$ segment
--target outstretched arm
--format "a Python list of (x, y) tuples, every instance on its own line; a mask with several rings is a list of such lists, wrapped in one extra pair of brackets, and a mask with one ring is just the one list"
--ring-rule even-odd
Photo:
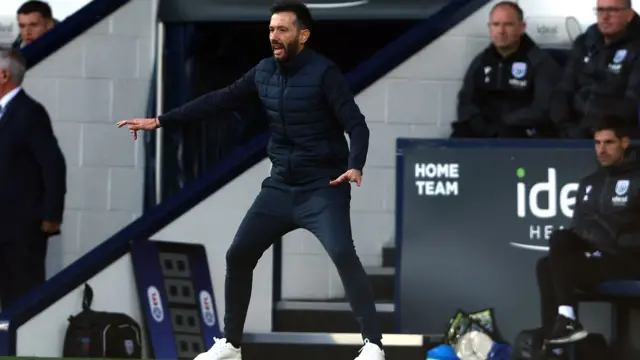
[(236, 109), (248, 103), (257, 95), (257, 91), (255, 83), (255, 67), (232, 84), (226, 87), (201, 96), (156, 118), (146, 119), (133, 119), (121, 121), (117, 124), (119, 128), (126, 125), (134, 138), (137, 139), (137, 131), (142, 130), (153, 130), (163, 126), (169, 126), (173, 124), (188, 121), (204, 120), (212, 118), (221, 112)]
[(246, 104), (257, 95), (257, 91), (255, 83), (255, 67), (231, 84), (224, 88), (210, 92), (193, 100), (158, 117), (159, 126), (168, 126), (172, 124), (186, 121), (203, 120), (209, 119), (215, 116), (222, 111), (227, 111), (239, 108)]

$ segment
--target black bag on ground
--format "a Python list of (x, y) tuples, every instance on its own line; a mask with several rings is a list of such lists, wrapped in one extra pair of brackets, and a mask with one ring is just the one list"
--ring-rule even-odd
[(552, 349), (556, 347), (563, 349), (564, 355), (563, 359), (574, 360), (591, 360), (614, 359), (609, 352), (609, 348), (606, 340), (602, 334), (590, 334), (583, 340), (570, 344), (549, 346), (549, 345), (543, 346), (543, 338), (542, 329), (531, 329), (522, 331), (517, 335), (512, 354), (512, 360), (531, 360), (558, 359), (552, 353)]
[(90, 309), (93, 297), (93, 291), (89, 285), (85, 284), (83, 299), (82, 311), (74, 316), (70, 316), (63, 347), (63, 357), (137, 358), (142, 358), (141, 347), (141, 335), (140, 326), (127, 314), (94, 311)]

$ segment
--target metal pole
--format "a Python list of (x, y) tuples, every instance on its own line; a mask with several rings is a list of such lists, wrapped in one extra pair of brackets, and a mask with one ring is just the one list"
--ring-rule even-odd
[[(156, 64), (156, 111), (157, 117), (163, 113), (163, 100), (164, 88), (163, 84), (164, 60), (163, 56), (164, 52), (165, 28), (164, 24), (160, 21), (157, 25)], [(155, 179), (156, 193), (156, 204), (160, 203), (162, 199), (162, 191), (163, 147), (163, 128), (156, 129), (156, 169)]]

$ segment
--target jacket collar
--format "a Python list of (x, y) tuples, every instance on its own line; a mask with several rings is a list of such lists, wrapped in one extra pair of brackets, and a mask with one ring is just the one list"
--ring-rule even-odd
[(618, 164), (605, 167), (602, 167), (602, 170), (611, 175), (618, 175), (623, 174), (630, 171), (634, 171), (640, 169), (640, 163), (637, 156), (637, 150), (629, 150), (625, 157), (623, 161)]
[(16, 88), (12, 90), (6, 94), (1, 98), (0, 99), (0, 109), (3, 109), (3, 112), (6, 112), (6, 110), (9, 104), (22, 89), (21, 87), (16, 87)]
[(305, 46), (299, 53), (292, 58), (287, 60), (283, 62), (276, 62), (281, 72), (286, 75), (293, 75), (308, 62), (308, 59), (313, 55), (313, 50), (309, 49)]
[(486, 53), (491, 57), (497, 60), (505, 61), (509, 61), (517, 58), (521, 58), (525, 56), (533, 49), (537, 46), (533, 40), (526, 34), (523, 34), (521, 38), (520, 43), (516, 51), (508, 56), (503, 58), (501, 54), (497, 51), (496, 47), (492, 44), (487, 48)]

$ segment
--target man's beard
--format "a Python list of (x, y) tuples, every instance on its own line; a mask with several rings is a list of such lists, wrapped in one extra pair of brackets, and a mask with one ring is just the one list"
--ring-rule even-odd
[[(295, 42), (294, 42), (287, 45), (281, 44), (283, 43), (278, 43), (278, 44), (283, 46), (284, 54), (285, 55), (281, 58), (276, 58), (276, 61), (283, 62), (285, 62), (289, 60), (295, 56), (299, 51), (299, 44)], [(273, 48), (273, 43), (272, 45), (272, 50)]]

